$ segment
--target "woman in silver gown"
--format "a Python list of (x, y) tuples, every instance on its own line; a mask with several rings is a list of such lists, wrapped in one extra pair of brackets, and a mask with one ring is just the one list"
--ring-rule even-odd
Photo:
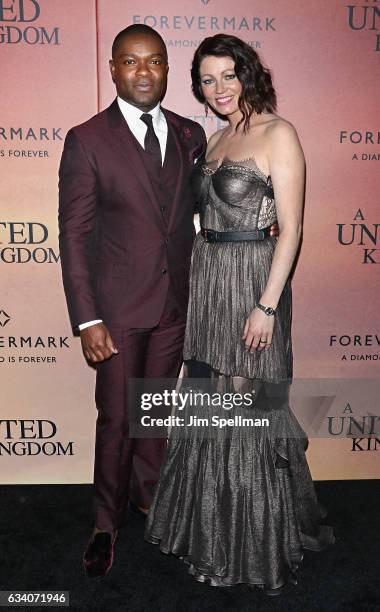
[[(185, 377), (208, 377), (221, 392), (255, 392), (253, 407), (243, 409), (252, 416), (269, 418), (270, 427), (252, 428), (238, 427), (218, 429), (215, 435), (188, 427), (185, 436), (172, 429), (154, 498), (147, 520), (145, 538), (166, 553), (174, 553), (187, 563), (191, 574), (198, 580), (216, 586), (229, 586), (241, 583), (264, 588), (268, 595), (277, 595), (287, 582), (295, 582), (295, 573), (306, 549), (318, 551), (334, 541), (332, 529), (321, 523), (325, 513), (317, 500), (305, 455), (308, 440), (288, 404), (289, 385), (292, 378), (291, 305), (290, 273), (298, 250), (301, 234), (304, 187), (304, 157), (295, 129), (290, 123), (275, 114), (276, 98), (270, 74), (251, 47), (234, 36), (220, 34), (204, 40), (195, 53), (192, 68), (192, 86), (195, 97), (229, 121), (228, 125), (210, 138), (205, 158), (197, 161), (192, 178), (194, 193), (199, 205), (202, 231), (197, 235), (193, 251), (190, 278), (190, 294), (184, 352)], [(280, 230), (279, 239), (272, 237), (267, 228), (277, 220)]]

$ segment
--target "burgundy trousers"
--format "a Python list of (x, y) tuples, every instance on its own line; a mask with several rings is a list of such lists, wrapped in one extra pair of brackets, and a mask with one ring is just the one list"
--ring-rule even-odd
[(169, 288), (165, 307), (159, 323), (156, 327), (147, 329), (109, 330), (119, 353), (97, 365), (96, 390), (96, 402), (98, 413), (96, 428), (94, 479), (94, 502), (95, 524), (98, 528), (109, 531), (119, 528), (122, 523), (127, 501), (131, 501), (137, 505), (146, 508), (150, 506), (166, 447), (166, 439), (141, 439), (129, 437), (128, 380), (135, 378), (177, 378), (181, 366), (185, 327), (185, 314), (178, 309), (174, 296)]

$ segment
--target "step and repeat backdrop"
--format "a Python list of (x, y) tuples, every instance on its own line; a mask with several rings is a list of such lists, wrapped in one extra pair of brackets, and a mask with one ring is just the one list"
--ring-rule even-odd
[[(146, 1), (109, 0), (0, 0), (0, 62), (1, 70), (0, 109), (0, 459), (0, 483), (83, 483), (92, 481), (95, 421), (94, 370), (85, 364), (78, 339), (72, 336), (61, 283), (57, 221), (58, 168), (66, 131), (109, 105), (115, 94), (108, 67), (112, 41), (117, 32), (132, 23), (145, 23), (160, 31), (168, 47), (170, 68), (165, 106), (202, 124), (209, 135), (222, 125), (211, 113), (206, 118), (203, 107), (191, 96), (189, 71), (192, 55), (202, 38), (220, 32), (235, 34), (254, 46), (272, 72), (279, 102), (278, 113), (296, 125), (307, 161), (307, 182), (303, 245), (293, 282), (294, 305), (293, 326), (295, 378), (349, 380), (352, 394), (344, 392), (330, 417), (331, 431), (338, 435), (353, 420), (379, 422), (379, 405), (367, 401), (365, 390), (378, 376), (380, 362), (379, 289), (380, 239), (379, 195), (380, 145), (379, 117), (380, 5), (376, 0), (323, 0), (304, 2), (285, 0), (242, 0), (234, 4), (225, 0)], [(380, 478), (380, 438), (366, 433), (356, 437), (311, 438), (308, 458), (314, 479)]]

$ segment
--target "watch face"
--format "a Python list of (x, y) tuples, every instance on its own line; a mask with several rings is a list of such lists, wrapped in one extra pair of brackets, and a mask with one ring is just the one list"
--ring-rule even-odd
[(267, 307), (266, 310), (266, 314), (271, 315), (275, 314), (274, 313), (274, 309), (270, 307)]

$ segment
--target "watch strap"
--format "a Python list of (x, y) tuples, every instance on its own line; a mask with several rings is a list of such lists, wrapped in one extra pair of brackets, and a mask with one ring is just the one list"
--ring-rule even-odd
[(261, 310), (268, 316), (272, 316), (274, 315), (276, 311), (274, 308), (267, 306), (262, 305), (261, 303), (257, 303), (257, 307)]

